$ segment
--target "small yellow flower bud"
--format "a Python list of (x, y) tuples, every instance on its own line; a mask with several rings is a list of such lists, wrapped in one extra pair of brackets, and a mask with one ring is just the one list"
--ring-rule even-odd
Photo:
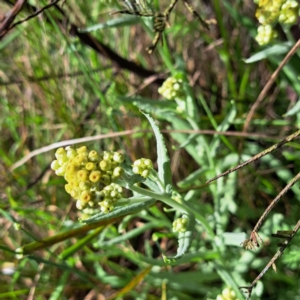
[(58, 160), (65, 159), (66, 157), (66, 152), (64, 148), (60, 148), (56, 150), (55, 156), (57, 159)]
[(142, 161), (143, 160), (139, 159), (133, 162), (135, 163), (133, 165), (138, 167), (142, 165)]
[(78, 170), (77, 166), (73, 163), (70, 163), (70, 160), (66, 168), (66, 172), (68, 172), (72, 173)]
[(71, 193), (70, 194), (72, 198), (77, 199), (80, 197), (80, 192), (81, 192), (77, 187), (76, 189), (72, 189)]
[(89, 177), (89, 180), (94, 183), (98, 182), (101, 178), (101, 174), (102, 175), (100, 171), (92, 171)]
[(69, 182), (73, 180), (74, 180), (74, 177), (76, 180), (76, 172), (66, 172), (65, 176), (64, 176), (67, 182)]
[(145, 167), (149, 168), (153, 168), (153, 165), (151, 160), (149, 159), (144, 159), (144, 163)]
[(146, 169), (147, 170), (143, 170), (140, 175), (145, 178), (147, 178), (149, 176), (150, 172), (150, 171)]
[(69, 185), (70, 185), (72, 189), (75, 189), (79, 187), (79, 181), (78, 183), (77, 178), (72, 179), (74, 180), (69, 181)]
[(104, 151), (103, 154), (103, 160), (107, 161), (111, 161), (113, 157), (113, 154), (109, 151)]
[(125, 170), (121, 167), (117, 167), (115, 168), (114, 168), (112, 176), (115, 178), (117, 178), (121, 176), (122, 176), (122, 175), (124, 171)]
[(226, 287), (222, 292), (222, 296), (226, 299), (235, 299), (236, 297), (235, 293), (230, 287)]
[(79, 200), (83, 203), (87, 203), (92, 200), (91, 193), (88, 191), (84, 191), (82, 192), (81, 193), (80, 198)]
[(103, 160), (101, 161), (100, 161), (99, 165), (100, 169), (104, 171), (108, 171), (111, 170), (111, 161), (107, 160)]
[(88, 157), (83, 154), (78, 154), (74, 159), (74, 161), (77, 166), (81, 166), (86, 164), (88, 162), (87, 158)]
[(56, 175), (60, 176), (64, 176), (66, 172), (66, 166), (62, 166), (56, 170), (55, 173)]
[(77, 179), (80, 181), (86, 181), (88, 179), (89, 173), (87, 170), (81, 170), (77, 172)]
[(112, 205), (112, 201), (109, 199), (107, 199), (101, 202), (101, 206), (108, 207), (110, 207)]
[(134, 166), (132, 169), (133, 173), (136, 174), (140, 174), (140, 172), (141, 172), (139, 167), (138, 166)]
[(106, 175), (107, 175), (111, 178), (113, 172), (112, 171), (111, 169), (110, 171), (106, 171)]
[(118, 196), (118, 195), (117, 191), (111, 191), (110, 196), (112, 198), (117, 198)]
[(72, 188), (70, 184), (66, 184), (65, 187), (66, 192), (70, 194), (71, 194)]
[(119, 191), (117, 192), (121, 194), (123, 191), (122, 187), (119, 185), (115, 185), (115, 190)]
[(66, 154), (69, 159), (72, 158), (74, 158), (77, 154), (76, 150), (73, 148), (69, 146), (64, 149), (67, 151), (67, 154)]
[(99, 153), (98, 155), (97, 151), (93, 150), (91, 151), (90, 151), (88, 155), (88, 159), (93, 162), (97, 162), (99, 159)]
[(124, 155), (120, 154), (122, 153), (115, 152), (113, 156), (113, 161), (114, 161), (120, 164), (124, 162)]
[(93, 170), (93, 168), (94, 170), (96, 166), (95, 165), (93, 162), (88, 162), (85, 166), (85, 168), (89, 171)]
[(84, 154), (86, 156), (88, 154), (87, 147), (85, 146), (83, 146), (77, 149), (77, 151), (78, 154)]
[(51, 165), (51, 169), (55, 171), (59, 169), (60, 168), (60, 164), (59, 164), (58, 160), (53, 160), (55, 161), (52, 161)]

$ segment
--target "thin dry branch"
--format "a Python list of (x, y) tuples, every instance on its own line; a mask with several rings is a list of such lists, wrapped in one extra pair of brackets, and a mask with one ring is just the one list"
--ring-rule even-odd
[[(9, 168), (10, 173), (11, 172), (25, 163), (32, 158), (38, 155), (55, 149), (60, 147), (64, 147), (70, 145), (89, 142), (102, 139), (122, 136), (136, 133), (147, 132), (153, 132), (150, 130), (128, 130), (126, 131), (118, 132), (106, 134), (102, 134), (90, 137), (86, 137), (82, 138), (67, 140), (55, 143), (35, 150), (31, 152), (18, 161)], [(234, 132), (226, 131), (228, 132), (220, 132), (212, 130), (162, 130), (162, 132), (167, 133), (174, 133), (172, 132), (179, 133), (202, 134), (213, 135), (218, 134), (216, 135), (235, 136), (240, 137), (240, 135), (255, 138), (255, 137), (260, 138), (271, 138), (266, 135)]]
[(17, 22), (12, 25), (9, 29), (10, 30), (15, 27), (35, 17), (40, 14), (44, 11), (52, 6), (53, 6), (61, 0), (56, 0), (43, 7), (34, 13), (30, 15), (24, 19)]
[(109, 138), (117, 137), (134, 133), (137, 132), (134, 130), (128, 130), (126, 131), (113, 133), (96, 135), (96, 136), (80, 138), (69, 140), (59, 142), (55, 143), (49, 145), (35, 150), (31, 152), (20, 160), (18, 161), (9, 168), (11, 172), (15, 169), (19, 167), (35, 156), (55, 149), (60, 147), (64, 147), (70, 145), (71, 145), (88, 142), (102, 139)]
[(230, 169), (226, 171), (207, 181), (206, 183), (209, 183), (214, 181), (239, 169), (257, 160), (270, 153), (279, 148), (285, 144), (297, 138), (300, 134), (300, 130), (299, 130), (294, 133), (290, 135), (278, 143), (277, 143), (265, 150), (259, 153), (248, 160), (242, 163), (237, 166)]
[(250, 123), (254, 115), (256, 110), (260, 104), (264, 99), (267, 93), (275, 81), (275, 80), (282, 69), (287, 63), (290, 59), (295, 53), (300, 46), (300, 38), (287, 54), (278, 67), (274, 72), (269, 80), (259, 95), (257, 99), (251, 108), (250, 111), (247, 116), (243, 130), (245, 132), (247, 131)]
[(2, 21), (1, 19), (0, 30), (0, 38), (3, 38), (10, 29), (11, 28), (10, 26), (18, 14), (21, 10), (26, 1), (27, 0), (18, 0), (10, 11), (6, 13), (3, 19)]
[(248, 293), (247, 300), (249, 300), (251, 296), (252, 292), (253, 289), (256, 284), (263, 276), (270, 267), (275, 265), (275, 261), (282, 255), (287, 246), (291, 241), (295, 235), (298, 231), (300, 227), (300, 219), (289, 236), (285, 239), (280, 248), (266, 266), (261, 272), (255, 279), (249, 287), (240, 287), (240, 289), (245, 289)]
[(276, 197), (270, 204), (266, 209), (259, 219), (250, 235), (250, 238), (246, 240), (242, 243), (243, 247), (247, 249), (254, 249), (255, 247), (259, 247), (261, 242), (262, 242), (261, 238), (259, 236), (258, 231), (261, 227), (265, 219), (270, 212), (278, 202), (287, 192), (300, 178), (300, 171), (285, 187)]
[(255, 226), (253, 230), (253, 232), (258, 232), (258, 231), (262, 225), (263, 222), (268, 214), (278, 202), (287, 192), (300, 178), (300, 171), (285, 187), (276, 197), (270, 204), (260, 218)]

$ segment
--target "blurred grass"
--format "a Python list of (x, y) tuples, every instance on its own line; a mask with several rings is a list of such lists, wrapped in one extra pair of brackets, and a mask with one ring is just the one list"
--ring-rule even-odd
[[(55, 7), (17, 27), (0, 41), (0, 122), (1, 126), (0, 163), (1, 219), (2, 230), (0, 239), (2, 270), (0, 277), (0, 299), (105, 299), (124, 288), (126, 292), (121, 299), (162, 299), (166, 293), (168, 299), (214, 299), (232, 279), (238, 286), (245, 286), (254, 279), (277, 250), (276, 241), (268, 237), (277, 230), (291, 229), (299, 218), (299, 190), (297, 184), (277, 205), (260, 232), (266, 244), (255, 252), (227, 244), (222, 234), (249, 232), (268, 204), (299, 170), (299, 145), (292, 143), (250, 166), (207, 187), (198, 189), (206, 180), (238, 163), (240, 156), (243, 161), (271, 145), (273, 139), (278, 140), (298, 129), (299, 112), (282, 117), (298, 100), (299, 55), (295, 57), (281, 74), (256, 114), (250, 132), (264, 134), (271, 139), (246, 138), (241, 154), (237, 151), (241, 138), (197, 135), (184, 145), (191, 136), (185, 133), (165, 133), (171, 160), (174, 184), (186, 190), (185, 199), (208, 220), (217, 235), (221, 253), (213, 251), (201, 226), (197, 225), (197, 232), (189, 254), (180, 260), (177, 265), (168, 266), (162, 263), (160, 252), (175, 253), (176, 241), (174, 234), (170, 234), (174, 213), (164, 211), (160, 204), (136, 216), (129, 216), (89, 238), (82, 234), (38, 251), (18, 261), (10, 250), (64, 232), (68, 233), (79, 226), (77, 212), (73, 201), (64, 190), (64, 181), (54, 176), (48, 165), (54, 158), (54, 151), (36, 156), (10, 174), (8, 168), (31, 151), (59, 141), (133, 129), (151, 129), (137, 108), (149, 111), (157, 118), (161, 129), (216, 130), (229, 115), (234, 105), (235, 115), (224, 130), (241, 131), (249, 109), (283, 57), (283, 53), (268, 55), (266, 59), (247, 64), (243, 60), (262, 50), (254, 41), (256, 22), (254, 18), (255, 7), (252, 1), (189, 1), (203, 18), (216, 20), (208, 32), (194, 19), (180, 1), (169, 19), (170, 24), (163, 45), (159, 44), (153, 55), (148, 55), (145, 49), (152, 40), (151, 22), (143, 17), (136, 25), (106, 28), (89, 33), (93, 38), (107, 46), (124, 58), (165, 78), (179, 70), (185, 73), (192, 85), (187, 95), (193, 105), (194, 127), (170, 109), (165, 112), (157, 91), (157, 81), (150, 82), (95, 51), (76, 36), (69, 34), (72, 24), (83, 28), (125, 17), (121, 15), (110, 16), (109, 13), (120, 8), (115, 1), (66, 1), (62, 7), (65, 16)], [(283, 259), (277, 262), (278, 273), (269, 270), (255, 290), (253, 299), (300, 299), (299, 270), (299, 258), (294, 259), (288, 247)], [(90, 147), (99, 150), (122, 150), (129, 163), (142, 156), (156, 160), (153, 133), (142, 133), (90, 143)], [(42, 7), (46, 1), (29, 1), (19, 18), (23, 18), (33, 12), (31, 5)], [(3, 273), (7, 262), (14, 262), (16, 269), (10, 276)], [(299, 252), (299, 238), (295, 238), (290, 248)], [(226, 278), (219, 265), (224, 260), (226, 271), (230, 278)], [(159, 1), (159, 6), (165, 8), (170, 1)], [(150, 105), (140, 98), (151, 99)], [(5, 12), (10, 6), (0, 6)], [(279, 45), (287, 40), (284, 35)], [(137, 285), (130, 284), (135, 278)], [(152, 270), (146, 275), (149, 265)], [(128, 102), (122, 96), (129, 96)]]

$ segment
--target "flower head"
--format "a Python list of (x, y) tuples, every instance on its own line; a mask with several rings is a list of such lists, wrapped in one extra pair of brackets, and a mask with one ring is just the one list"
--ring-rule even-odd
[(173, 223), (173, 232), (185, 232), (187, 229), (188, 223), (188, 219), (186, 218), (180, 218), (176, 219)]
[(271, 42), (275, 38), (277, 37), (277, 32), (273, 29), (274, 25), (278, 22), (282, 24), (296, 24), (299, 14), (299, 5), (298, 1), (294, 0), (258, 0), (258, 7), (255, 15), (261, 25), (258, 28), (258, 33), (255, 39), (261, 45), (265, 45)]
[(168, 100), (182, 99), (184, 96), (184, 90), (182, 74), (178, 72), (178, 74), (172, 77), (167, 78), (164, 82), (162, 86), (158, 89), (158, 91), (162, 96)]
[(138, 174), (145, 178), (147, 178), (150, 174), (151, 169), (153, 169), (153, 164), (151, 160), (150, 159), (142, 158), (137, 160), (136, 160), (133, 165), (133, 173)]
[(75, 149), (69, 146), (65, 148), (60, 148), (57, 150), (55, 155), (56, 159), (51, 163), (51, 167), (58, 176), (63, 176), (67, 182), (65, 189), (76, 201), (76, 207), (81, 210), (87, 207), (100, 207), (102, 211), (106, 212), (111, 211), (119, 198), (121, 198), (122, 188), (119, 186), (112, 183), (123, 174), (123, 169), (120, 165), (124, 160), (124, 156), (118, 152), (106, 151), (99, 153), (95, 150), (89, 151), (87, 147), (85, 146)]

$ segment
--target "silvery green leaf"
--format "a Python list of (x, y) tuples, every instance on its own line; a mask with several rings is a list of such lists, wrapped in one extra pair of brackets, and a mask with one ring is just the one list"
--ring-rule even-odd
[(112, 212), (107, 213), (103, 213), (103, 212), (97, 214), (88, 219), (81, 221), (84, 223), (88, 224), (110, 219), (115, 218), (126, 215), (136, 213), (142, 210), (147, 208), (152, 205), (157, 201), (152, 199), (143, 202), (135, 203), (122, 206), (118, 206), (114, 208)]
[(164, 186), (167, 186), (168, 184), (172, 184), (171, 175), (171, 170), (169, 157), (167, 151), (163, 137), (158, 127), (155, 123), (153, 119), (149, 115), (144, 113), (144, 114), (150, 123), (154, 132), (156, 140), (157, 148), (157, 155), (158, 171), (158, 175)]

